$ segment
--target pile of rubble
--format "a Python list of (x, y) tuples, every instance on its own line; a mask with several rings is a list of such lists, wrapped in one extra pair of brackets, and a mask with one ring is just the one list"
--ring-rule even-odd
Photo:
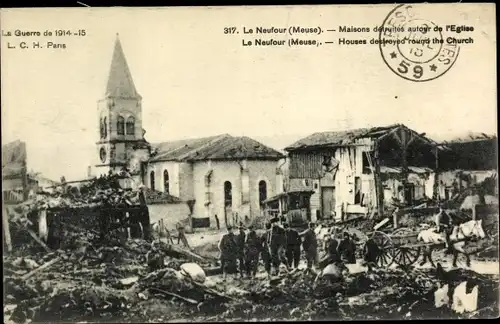
[(472, 271), (460, 270), (462, 277), (474, 278), (479, 288), (481, 296), (477, 312), (461, 315), (452, 310), (452, 305), (436, 305), (435, 292), (445, 284), (451, 284), (449, 279), (439, 277), (435, 270), (412, 270), (408, 272), (398, 269), (382, 269), (369, 273), (364, 272), (345, 275), (344, 279), (337, 282), (324, 282), (318, 285), (311, 284), (313, 277), (299, 270), (285, 277), (281, 282), (274, 284), (267, 282), (248, 283), (240, 287), (249, 292), (246, 301), (228, 303), (228, 310), (212, 318), (214, 320), (261, 320), (292, 319), (296, 320), (361, 319), (441, 318), (460, 318), (493, 316), (498, 313), (498, 279), (480, 275)]
[(70, 208), (74, 209), (83, 208), (94, 208), (106, 205), (109, 206), (130, 206), (138, 202), (137, 192), (130, 189), (123, 190), (119, 184), (117, 175), (111, 175), (92, 179), (87, 183), (78, 188), (63, 185), (57, 188), (52, 193), (43, 192), (30, 196), (28, 200), (20, 204), (9, 207), (9, 216), (11, 222), (24, 222), (28, 214), (32, 211), (54, 208)]
[(89, 238), (83, 233), (73, 233), (74, 240), (69, 240), (64, 249), (49, 253), (45, 252), (29, 253), (29, 249), (19, 250), (4, 258), (4, 288), (6, 298), (4, 304), (17, 305), (10, 316), (12, 320), (21, 323), (27, 320), (36, 321), (76, 320), (85, 318), (127, 316), (131, 308), (142, 300), (147, 299), (151, 288), (170, 296), (175, 295), (181, 300), (189, 301), (193, 294), (203, 296), (203, 288), (194, 286), (191, 279), (182, 271), (182, 265), (190, 262), (188, 255), (183, 258), (182, 253), (165, 243), (157, 242), (152, 248), (151, 243), (141, 240), (129, 240), (122, 244), (112, 240), (103, 244)]
[[(183, 268), (193, 260), (166, 243), (159, 241), (152, 245), (144, 240), (111, 241), (98, 245), (83, 232), (73, 234), (73, 239), (64, 246), (64, 250), (28, 254), (27, 250), (4, 257), (4, 277), (5, 303), (17, 305), (10, 315), (11, 320), (21, 323), (27, 320), (38, 321), (65, 321), (119, 319), (123, 321), (144, 321), (155, 314), (149, 307), (160, 304), (171, 309), (160, 319), (188, 318), (201, 321), (294, 319), (299, 320), (320, 320), (336, 318), (349, 319), (378, 319), (430, 317), (450, 318), (461, 316), (454, 313), (449, 304), (436, 309), (435, 294), (438, 288), (453, 281), (435, 270), (413, 269), (405, 271), (401, 269), (379, 269), (371, 272), (347, 273), (338, 281), (320, 281), (315, 284), (315, 275), (298, 269), (270, 282), (267, 278), (235, 280), (228, 284), (218, 283), (216, 278), (205, 279), (203, 270), (201, 279), (194, 276)], [(455, 270), (453, 277), (474, 279), (481, 293), (479, 310), (471, 316), (492, 316), (498, 303), (498, 278), (483, 276), (469, 270)], [(211, 265), (197, 260), (201, 268), (208, 269)]]
[[(91, 214), (102, 206), (111, 207), (130, 206), (136, 202), (137, 193), (119, 188), (117, 175), (94, 179), (78, 189), (71, 188), (37, 196), (22, 204), (12, 207), (8, 213), (12, 239), (21, 242), (3, 259), (5, 272), (4, 279), (5, 304), (15, 305), (10, 314), (11, 320), (21, 323), (28, 320), (35, 321), (77, 320), (87, 318), (128, 317), (132, 308), (148, 296), (151, 287), (164, 288), (160, 294), (165, 295), (182, 292), (203, 291), (203, 287), (194, 288), (189, 283), (191, 279), (185, 275), (180, 275), (181, 266), (194, 259), (202, 266), (207, 267), (211, 266), (210, 261), (178, 247), (159, 242), (152, 243), (141, 239), (129, 240), (121, 230), (107, 232), (104, 237), (97, 227), (77, 226), (65, 222), (61, 222), (63, 232), (59, 236), (58, 250), (54, 251), (46, 245), (44, 240), (37, 235), (37, 215), (39, 210), (66, 207), (73, 211), (80, 210), (90, 217), (101, 217), (99, 213)], [(186, 297), (176, 294), (174, 298), (186, 301)]]
[[(445, 285), (457, 285), (453, 282), (473, 278), (480, 294), (479, 310), (468, 316), (492, 316), (498, 314), (498, 278), (480, 275), (472, 271), (458, 270), (452, 274), (434, 270), (402, 269), (380, 269), (370, 272), (346, 273), (337, 281), (315, 281), (315, 275), (298, 269), (274, 280), (260, 279), (234, 281), (226, 285), (216, 278), (205, 278), (214, 264), (211, 260), (160, 241), (151, 243), (141, 239), (125, 239), (116, 233), (110, 233), (103, 239), (96, 231), (80, 228), (71, 228), (66, 231), (59, 250), (40, 249), (41, 241), (29, 240), (23, 249), (15, 249), (10, 255), (4, 255), (4, 309), (11, 320), (20, 323), (31, 321), (81, 321), (85, 320), (148, 321), (153, 317), (160, 321), (188, 318), (194, 321), (259, 320), (267, 321), (279, 319), (312, 320), (337, 319), (379, 319), (431, 317), (446, 318), (462, 316), (455, 313), (450, 305), (436, 306), (436, 291)], [(119, 204), (131, 199), (128, 193), (113, 185), (113, 181), (99, 179), (80, 190), (79, 197), (60, 194), (60, 198), (73, 204), (79, 199), (85, 202), (93, 201)], [(6, 304), (14, 305), (10, 312), (5, 309)]]

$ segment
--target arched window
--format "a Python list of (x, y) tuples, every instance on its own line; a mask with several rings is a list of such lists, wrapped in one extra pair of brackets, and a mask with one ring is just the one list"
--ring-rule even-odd
[(150, 176), (150, 186), (151, 190), (155, 191), (155, 172), (153, 171), (151, 171)]
[(267, 199), (267, 183), (263, 180), (261, 180), (258, 185), (259, 191), (259, 201), (261, 205), (263, 201)]
[(224, 198), (225, 206), (232, 206), (232, 186), (231, 182), (227, 181), (225, 182), (224, 183)]
[(107, 119), (108, 118), (104, 117), (103, 122), (103, 129), (104, 131), (103, 138), (106, 138), (107, 136)]
[(134, 135), (135, 131), (135, 121), (134, 117), (131, 116), (127, 118), (126, 124), (126, 134), (129, 135)]
[(120, 135), (124, 135), (125, 127), (125, 122), (124, 117), (120, 116), (118, 116), (117, 123), (117, 134)]
[(168, 170), (164, 170), (163, 176), (164, 188), (164, 192), (168, 194), (169, 194), (169, 175)]

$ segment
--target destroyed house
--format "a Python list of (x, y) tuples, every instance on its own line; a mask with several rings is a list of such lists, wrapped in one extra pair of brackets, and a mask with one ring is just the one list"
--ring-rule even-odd
[(2, 190), (3, 202), (15, 204), (23, 201), (27, 199), (30, 187), (34, 183), (28, 178), (27, 167), (27, 158), (26, 143), (18, 140), (7, 144), (2, 145)]
[(491, 195), (497, 193), (497, 176), (498, 164), (497, 160), (498, 148), (497, 136), (493, 135), (469, 133), (465, 136), (441, 142), (440, 145), (449, 149), (441, 151), (439, 155), (439, 194), (440, 198), (446, 200), (471, 188), (484, 185), (485, 193)]
[(413, 205), (424, 199), (432, 198), (434, 194), (435, 174), (437, 163), (437, 151), (447, 149), (438, 146), (436, 142), (400, 123), (389, 126), (357, 129), (342, 131), (316, 133), (300, 140), (284, 149), (289, 153), (289, 179), (291, 187), (301, 184), (315, 191), (311, 199), (311, 211), (318, 218), (340, 218), (348, 214), (356, 214), (383, 213), (384, 206), (403, 205)]
[(441, 142), (440, 145), (450, 148), (440, 153), (440, 170), (453, 170), (457, 169), (468, 170), (496, 170), (498, 167), (497, 163), (498, 141), (497, 137), (484, 134), (468, 134), (468, 136), (460, 138), (455, 138), (451, 140)]

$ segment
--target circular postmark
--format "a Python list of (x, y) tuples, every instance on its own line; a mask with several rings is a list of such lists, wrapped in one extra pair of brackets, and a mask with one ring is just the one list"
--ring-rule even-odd
[(453, 66), (459, 54), (460, 48), (458, 44), (448, 41), (446, 28), (436, 25), (429, 17), (430, 10), (423, 11), (419, 5), (402, 4), (398, 6), (390, 12), (379, 29), (379, 46), (382, 58), (386, 64), (394, 73), (407, 80), (418, 82), (423, 82), (433, 80), (445, 74)]

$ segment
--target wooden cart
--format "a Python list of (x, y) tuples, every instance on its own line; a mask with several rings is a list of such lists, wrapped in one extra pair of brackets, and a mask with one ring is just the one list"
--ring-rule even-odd
[(389, 234), (381, 231), (375, 231), (368, 234), (373, 239), (380, 249), (381, 252), (377, 259), (377, 264), (381, 267), (388, 267), (394, 263), (404, 267), (407, 267), (415, 263), (419, 258), (421, 254), (421, 249), (427, 244), (418, 244), (417, 241), (418, 233), (407, 228), (400, 228)]
[[(434, 251), (442, 251), (445, 247), (445, 242), (435, 243), (427, 243), (417, 242), (417, 239), (419, 232), (408, 228), (400, 228), (391, 233), (387, 233), (380, 231), (375, 231), (367, 234), (367, 240), (370, 235), (380, 248), (381, 252), (377, 259), (377, 265), (381, 267), (388, 267), (394, 263), (402, 267), (406, 268), (414, 264), (419, 258), (424, 250), (425, 249), (432, 246)], [(478, 249), (477, 252), (485, 250), (483, 249)], [(455, 241), (452, 243), (456, 243), (460, 241)], [(466, 241), (470, 239), (462, 239)], [(471, 253), (475, 254), (476, 252)]]

